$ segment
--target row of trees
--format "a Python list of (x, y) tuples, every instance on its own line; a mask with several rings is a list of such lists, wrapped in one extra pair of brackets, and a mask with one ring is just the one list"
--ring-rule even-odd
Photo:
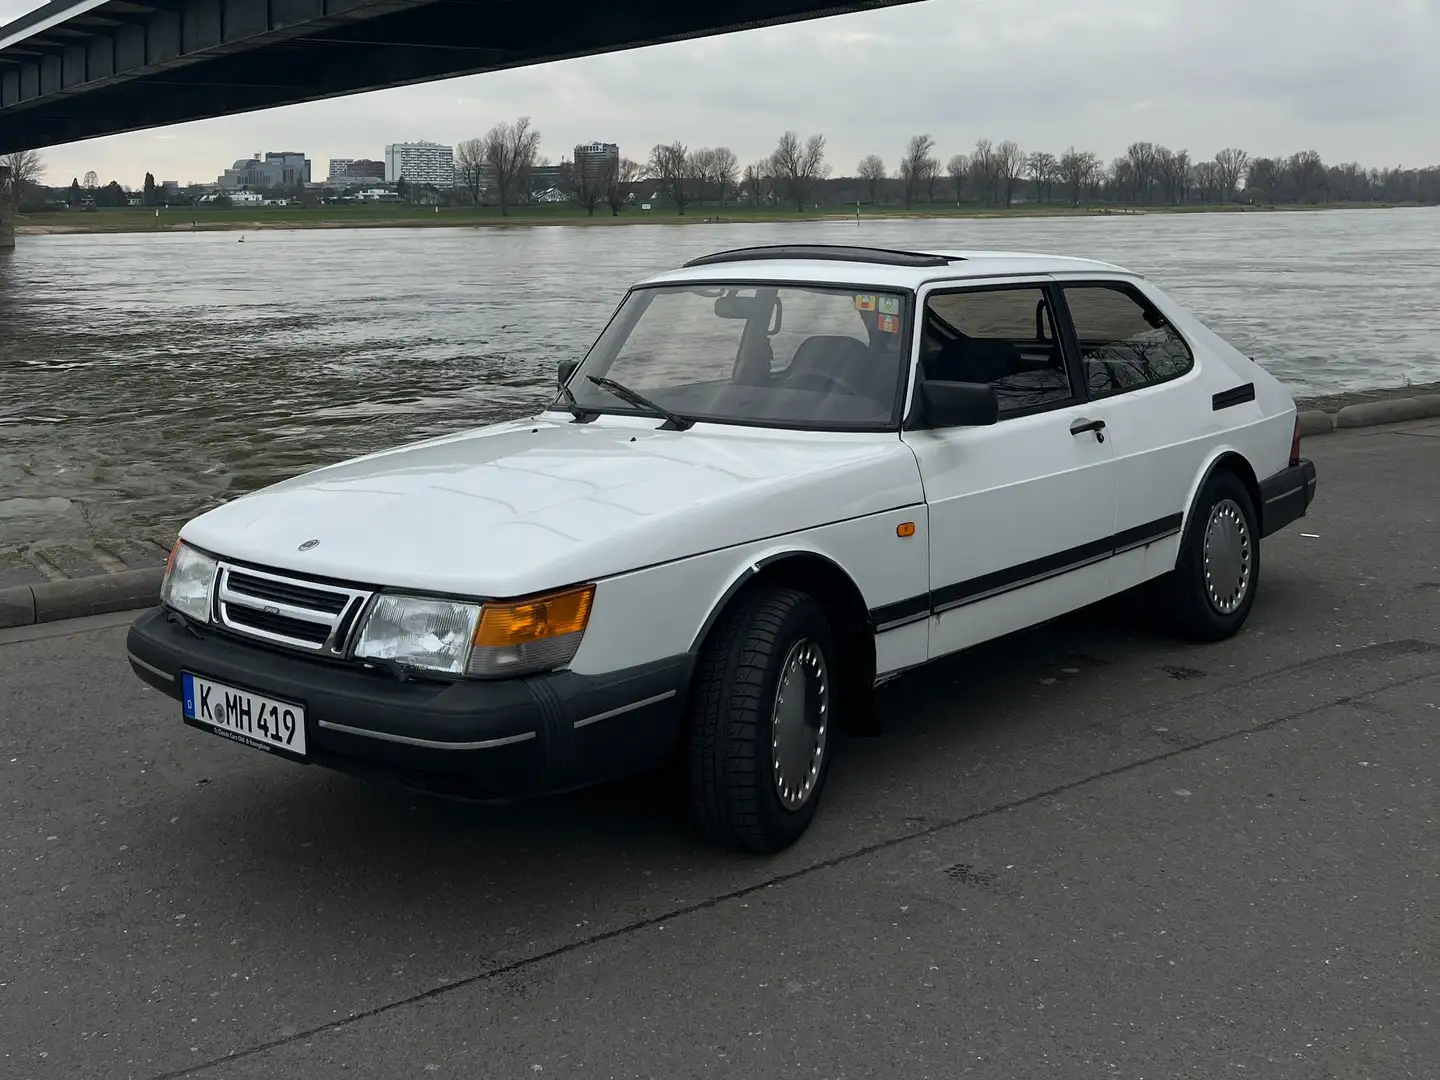
[[(1071, 147), (1063, 153), (1024, 152), (1015, 141), (978, 140), (970, 152), (954, 154), (943, 162), (929, 133), (911, 137), (893, 171), (879, 155), (864, 156), (852, 176), (831, 177), (824, 136), (784, 132), (769, 155), (742, 167), (733, 149), (723, 146), (690, 149), (681, 141), (655, 145), (643, 162), (617, 155), (580, 155), (559, 165), (559, 184), (567, 197), (591, 214), (604, 205), (615, 215), (636, 201), (660, 201), (682, 215), (691, 207), (740, 201), (755, 206), (790, 204), (799, 212), (820, 205), (950, 203), (1009, 208), (1018, 200), (1073, 205), (1118, 204), (1135, 206), (1244, 203), (1261, 205), (1384, 202), (1440, 203), (1440, 168), (1366, 168), (1355, 162), (1327, 165), (1313, 149), (1279, 157), (1252, 156), (1238, 148), (1226, 148), (1207, 159), (1194, 159), (1188, 150), (1138, 140), (1107, 164), (1092, 152)], [(458, 144), (456, 156), (457, 192), (440, 194), (440, 201), (494, 202), (503, 214), (532, 195), (534, 174), (549, 163), (540, 153), (541, 135), (526, 116)], [(73, 205), (124, 206), (128, 195), (114, 180), (101, 189), (93, 170), (61, 196)], [(37, 153), (24, 151), (1, 160), (12, 167), (14, 198), (38, 197), (44, 167)], [(145, 205), (160, 205), (168, 199), (147, 172), (142, 199)], [(293, 193), (305, 201), (315, 200), (314, 191)]]
[(1320, 205), (1336, 202), (1440, 202), (1440, 167), (1368, 169), (1355, 162), (1327, 166), (1315, 150), (1303, 150), (1284, 157), (1252, 157), (1241, 148), (1224, 148), (1209, 159), (1195, 160), (1189, 152), (1139, 140), (1107, 165), (1094, 153), (1072, 147), (1058, 155), (1045, 151), (1025, 152), (1013, 141), (978, 140), (971, 152), (952, 155), (943, 163), (929, 134), (911, 137), (893, 173), (878, 154), (861, 159), (852, 177), (831, 178), (824, 135), (804, 137), (787, 130), (770, 155), (740, 169), (735, 153), (728, 147), (689, 149), (681, 142), (656, 145), (643, 165), (621, 157), (601, 175), (575, 175), (568, 183), (574, 199), (592, 214), (599, 202), (608, 202), (616, 214), (636, 187), (661, 197), (682, 215), (692, 205), (714, 202), (724, 207), (732, 196), (756, 206), (790, 203), (800, 212), (819, 203), (901, 203), (908, 209), (923, 201), (1010, 208), (1019, 199), (1043, 203), (1063, 202), (1073, 206), (1107, 203), (1139, 206), (1231, 203)]

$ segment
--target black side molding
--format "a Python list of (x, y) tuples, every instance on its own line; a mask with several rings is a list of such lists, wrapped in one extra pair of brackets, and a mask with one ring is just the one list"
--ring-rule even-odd
[(1176, 513), (1104, 538), (1044, 557), (989, 573), (976, 578), (939, 587), (931, 591), (874, 609), (869, 613), (876, 633), (882, 633), (951, 609), (977, 602), (1073, 571), (1118, 554), (1162, 540), (1179, 532), (1183, 521), (1181, 514)]
[(1255, 400), (1256, 396), (1255, 388), (1253, 383), (1247, 383), (1232, 389), (1217, 393), (1212, 396), (1212, 410), (1217, 411)]

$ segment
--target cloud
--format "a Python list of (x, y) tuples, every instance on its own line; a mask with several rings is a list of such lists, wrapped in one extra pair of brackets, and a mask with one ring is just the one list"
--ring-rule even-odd
[[(1368, 164), (1440, 162), (1440, 84), (1432, 74), (1440, 46), (1440, 6), (1428, 0), (1209, 0), (1202, 4), (1172, 0), (930, 0), (900, 7), (208, 121), (169, 129), (163, 146), (147, 133), (97, 140), (45, 152), (55, 175), (96, 169), (133, 185), (146, 172), (207, 181), (238, 157), (262, 150), (301, 149), (311, 156), (320, 177), (330, 156), (380, 156), (385, 143), (423, 138), (452, 143), (483, 132), (496, 121), (527, 113), (544, 134), (543, 151), (556, 160), (578, 142), (616, 140), (628, 156), (644, 157), (657, 142), (732, 146), (743, 163), (767, 153), (783, 130), (825, 133), (836, 172), (850, 172), (860, 157), (875, 151), (893, 164), (910, 133), (930, 131), (942, 156), (969, 150), (980, 136), (1058, 152), (1075, 143), (1110, 159), (1136, 138), (1157, 141), (1206, 157), (1228, 144), (1266, 155), (1313, 147), (1329, 160), (1358, 159)], [(0, 19), (34, 4), (0, 0)]]

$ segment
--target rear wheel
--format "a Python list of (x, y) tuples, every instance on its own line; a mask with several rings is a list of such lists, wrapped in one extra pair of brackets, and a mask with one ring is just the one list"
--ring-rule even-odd
[(1244, 625), (1253, 604), (1260, 573), (1259, 529), (1255, 507), (1244, 482), (1232, 472), (1222, 469), (1212, 474), (1201, 491), (1184, 534), (1179, 559), (1164, 592), (1167, 613), (1178, 632), (1195, 641), (1218, 641), (1232, 636)]
[(692, 688), (687, 749), (689, 798), (694, 818), (704, 835), (722, 846), (758, 853), (774, 853), (797, 841), (813, 820), (826, 780), (834, 738), (835, 695), (838, 683), (832, 632), (821, 606), (810, 595), (788, 588), (758, 588), (742, 596), (720, 619), (701, 651)]

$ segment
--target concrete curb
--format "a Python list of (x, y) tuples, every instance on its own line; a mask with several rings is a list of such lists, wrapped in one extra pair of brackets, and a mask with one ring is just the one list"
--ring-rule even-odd
[[(153, 606), (159, 603), (159, 588), (164, 572), (163, 564), (134, 566), (135, 562), (150, 563), (164, 547), (157, 538), (146, 541), (122, 541), (82, 548), (72, 544), (36, 545), (0, 553), (12, 557), (24, 570), (38, 563), (44, 565), (51, 579), (0, 588), (0, 629)], [(1362, 402), (1345, 406), (1335, 412), (1313, 409), (1298, 412), (1302, 438), (1340, 431), (1440, 417), (1440, 394), (1425, 394), (1412, 397)], [(77, 569), (102, 563), (132, 567), (107, 573), (65, 577), (66, 561), (54, 553), (66, 554), (70, 566)]]
[(1415, 396), (1363, 402), (1345, 406), (1334, 412), (1313, 409), (1298, 412), (1302, 437), (1328, 433), (1338, 430), (1345, 430), (1440, 417), (1440, 394), (1425, 394)]

